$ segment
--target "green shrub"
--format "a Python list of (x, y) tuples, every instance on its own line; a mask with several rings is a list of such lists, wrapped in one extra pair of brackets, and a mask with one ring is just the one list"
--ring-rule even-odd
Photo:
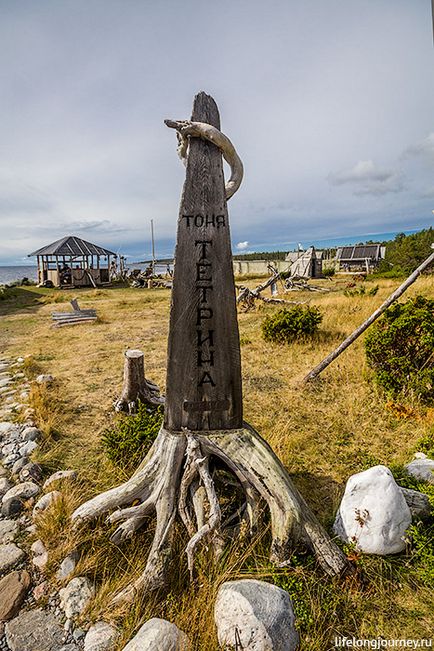
[(366, 290), (366, 285), (362, 285), (353, 289), (349, 289), (344, 291), (344, 295), (349, 297), (350, 296), (365, 296), (363, 295), (371, 296), (375, 296), (379, 289), (379, 285), (375, 285), (368, 290)]
[(156, 437), (162, 423), (163, 415), (163, 408), (159, 406), (152, 408), (139, 402), (137, 413), (133, 415), (119, 415), (113, 427), (105, 430), (102, 436), (102, 444), (109, 459), (117, 465), (127, 470), (135, 468), (149, 449)]
[(263, 336), (266, 341), (281, 343), (289, 343), (296, 339), (313, 335), (318, 329), (323, 317), (320, 311), (317, 307), (305, 307), (297, 305), (293, 307), (281, 309), (275, 313), (267, 316), (264, 320), (261, 327)]
[(389, 308), (384, 314), (372, 327), (365, 339), (365, 347), (368, 364), (374, 371), (376, 381), (390, 397), (395, 398), (399, 395), (415, 397), (423, 403), (429, 405), (434, 404), (434, 301), (420, 295), (403, 303), (397, 303)]
[(324, 277), (328, 278), (334, 276), (336, 272), (334, 267), (325, 267), (327, 268), (323, 268), (322, 273)]

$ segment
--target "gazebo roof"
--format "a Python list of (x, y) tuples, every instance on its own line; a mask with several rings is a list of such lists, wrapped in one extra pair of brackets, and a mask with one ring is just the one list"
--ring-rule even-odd
[(114, 252), (86, 241), (75, 236), (66, 236), (28, 255), (28, 257), (35, 256), (42, 256), (46, 255), (51, 256), (85, 256), (94, 255), (101, 256), (116, 255)]

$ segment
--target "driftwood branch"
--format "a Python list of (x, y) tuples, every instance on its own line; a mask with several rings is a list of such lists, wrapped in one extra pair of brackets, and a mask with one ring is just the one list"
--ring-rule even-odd
[[(314, 379), (347, 348), (391, 305), (414, 283), (419, 276), (434, 260), (434, 251), (386, 300), (382, 304), (379, 308), (373, 312), (369, 318), (365, 321), (332, 352), (321, 362), (304, 377), (303, 382), (306, 383)], [(434, 248), (434, 243), (432, 246)]]
[(241, 184), (244, 172), (242, 162), (229, 138), (215, 127), (207, 123), (190, 121), (182, 121), (164, 120), (167, 127), (176, 129), (179, 141), (178, 153), (183, 162), (186, 161), (188, 148), (188, 139), (191, 137), (198, 137), (211, 142), (221, 150), (224, 159), (229, 165), (231, 169), (231, 175), (229, 181), (225, 184), (226, 195), (226, 199), (231, 198), (239, 188)]

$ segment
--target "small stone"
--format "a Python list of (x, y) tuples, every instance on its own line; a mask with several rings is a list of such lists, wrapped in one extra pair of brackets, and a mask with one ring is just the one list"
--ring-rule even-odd
[(13, 571), (0, 580), (0, 621), (6, 621), (15, 616), (21, 607), (30, 585), (30, 576), (27, 571)]
[(15, 453), (13, 453), (4, 458), (2, 462), (4, 466), (8, 467), (8, 468), (13, 466), (15, 462), (19, 459), (19, 455)]
[(47, 613), (40, 609), (36, 609), (22, 612), (15, 618), (6, 624), (6, 640), (11, 651), (58, 651), (62, 648), (64, 633), (63, 629), (52, 614)]
[(134, 638), (132, 638), (124, 648), (123, 651), (159, 651), (187, 651), (190, 646), (189, 640), (184, 632), (179, 629), (176, 625), (160, 618), (153, 618), (144, 623)]
[(25, 363), (23, 362), (25, 361), (23, 357), (18, 357), (16, 361), (17, 361), (18, 365), (19, 364)]
[(76, 479), (77, 475), (76, 471), (72, 470), (62, 470), (56, 472), (49, 477), (44, 483), (43, 488), (45, 489), (55, 482), (59, 481), (70, 480)]
[(9, 385), (10, 385), (11, 381), (9, 378), (5, 377), (0, 379), (0, 387), (5, 387)]
[(79, 556), (77, 552), (73, 552), (66, 556), (63, 560), (56, 574), (56, 578), (59, 580), (63, 580), (67, 578), (72, 574), (75, 569), (77, 561)]
[(71, 619), (66, 619), (65, 623), (64, 624), (64, 629), (66, 632), (70, 632), (71, 631), (73, 627), (73, 623)]
[(6, 457), (16, 452), (17, 451), (17, 447), (16, 443), (8, 443), (2, 447), (1, 454), (2, 452), (3, 457)]
[(75, 628), (72, 634), (73, 637), (75, 641), (78, 641), (84, 638), (86, 634), (86, 631), (80, 628)]
[(63, 495), (58, 491), (51, 491), (40, 498), (36, 503), (33, 509), (33, 517), (37, 516), (40, 512), (44, 511), (50, 507), (55, 501), (60, 499)]
[(28, 462), (22, 467), (19, 473), (19, 477), (21, 482), (29, 481), (40, 482), (42, 478), (42, 469), (40, 465), (33, 462)]
[(227, 649), (241, 648), (247, 651), (294, 651), (298, 648), (299, 636), (295, 628), (295, 618), (290, 597), (287, 592), (273, 585), (263, 581), (247, 579), (225, 582), (220, 586), (215, 604), (214, 617), (217, 628), (218, 640), (221, 646)]
[(380, 465), (351, 476), (348, 480), (345, 490), (333, 527), (334, 531), (344, 542), (355, 543), (358, 550), (367, 553), (383, 555), (399, 553), (405, 549), (405, 534), (412, 521), (411, 513), (400, 487), (396, 483), (391, 472), (387, 467)]
[(30, 498), (36, 496), (40, 491), (39, 486), (33, 482), (29, 481), (18, 484), (11, 489), (2, 497), (2, 515), (8, 517), (17, 513), (23, 508), (23, 503)]
[(112, 651), (113, 648), (119, 636), (117, 629), (103, 621), (98, 621), (89, 628), (84, 640), (84, 651)]
[(60, 600), (60, 606), (63, 610), (67, 618), (72, 618), (80, 614), (85, 608), (94, 595), (95, 591), (93, 586), (87, 577), (75, 577), (69, 582), (67, 586), (59, 591)]
[(13, 464), (11, 472), (13, 476), (18, 476), (22, 468), (29, 463), (28, 461), (25, 457), (21, 457)]
[(413, 461), (408, 464), (405, 468), (408, 474), (414, 477), (419, 480), (425, 481), (431, 484), (434, 484), (434, 460), (428, 458), (424, 455), (423, 457), (419, 456)]
[(43, 542), (39, 539), (33, 543), (31, 547), (31, 551), (33, 552), (34, 556), (32, 560), (33, 564), (41, 571), (43, 571), (48, 561), (48, 552)]
[(52, 382), (53, 382), (54, 378), (52, 375), (46, 374), (42, 374), (36, 377), (36, 382), (39, 384), (48, 384)]
[(35, 427), (31, 426), (33, 427), (27, 427), (22, 431), (21, 435), (21, 439), (24, 441), (36, 441), (41, 435), (41, 434), (40, 430)]
[(24, 373), (20, 372), (14, 374), (14, 379), (21, 379), (25, 377)]
[(30, 440), (20, 445), (18, 453), (19, 453), (21, 457), (28, 457), (38, 446), (38, 445), (35, 440)]
[(43, 581), (43, 582), (39, 584), (34, 588), (33, 592), (33, 596), (36, 601), (38, 601), (47, 596), (49, 591), (49, 585), (47, 581)]
[(3, 544), (13, 542), (17, 536), (19, 532), (19, 525), (15, 520), (7, 519), (5, 520), (0, 520), (0, 543)]
[(0, 545), (0, 572), (6, 572), (11, 569), (25, 558), (25, 553), (14, 543), (7, 543)]
[(4, 477), (3, 477), (1, 478), (0, 479), (0, 498), (2, 498), (12, 486), (8, 479)]

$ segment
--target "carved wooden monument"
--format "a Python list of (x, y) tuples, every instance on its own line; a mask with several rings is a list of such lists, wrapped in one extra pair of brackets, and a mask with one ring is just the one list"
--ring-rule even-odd
[[(309, 547), (316, 555), (321, 566), (330, 575), (342, 574), (349, 569), (348, 561), (316, 519), (293, 484), (285, 469), (270, 447), (253, 428), (242, 420), (242, 404), (240, 354), (227, 205), (226, 201), (240, 185), (243, 171), (241, 162), (228, 138), (221, 133), (218, 109), (213, 99), (203, 92), (195, 97), (191, 121), (166, 121), (166, 125), (177, 130), (180, 157), (186, 159), (187, 169), (179, 216), (169, 335), (166, 403), (164, 424), (153, 446), (133, 477), (122, 485), (97, 496), (79, 507), (72, 516), (75, 521), (87, 520), (115, 510), (109, 517), (109, 523), (120, 523), (111, 538), (118, 544), (143, 526), (151, 515), (156, 515), (156, 528), (145, 571), (134, 583), (116, 597), (117, 602), (132, 599), (137, 591), (158, 589), (166, 583), (174, 521), (178, 514), (190, 535), (186, 550), (189, 568), (192, 573), (195, 551), (202, 540), (211, 543), (218, 555), (228, 531), (236, 535), (237, 525), (244, 521), (252, 533), (257, 527), (261, 500), (269, 506), (272, 534), (271, 559), (278, 564), (285, 564), (293, 547), (301, 543)], [(234, 513), (223, 521), (215, 477), (211, 469), (219, 466), (231, 473), (244, 497), (243, 503), (234, 507)], [(231, 177), (225, 187), (222, 166), (222, 154), (231, 166)]]

